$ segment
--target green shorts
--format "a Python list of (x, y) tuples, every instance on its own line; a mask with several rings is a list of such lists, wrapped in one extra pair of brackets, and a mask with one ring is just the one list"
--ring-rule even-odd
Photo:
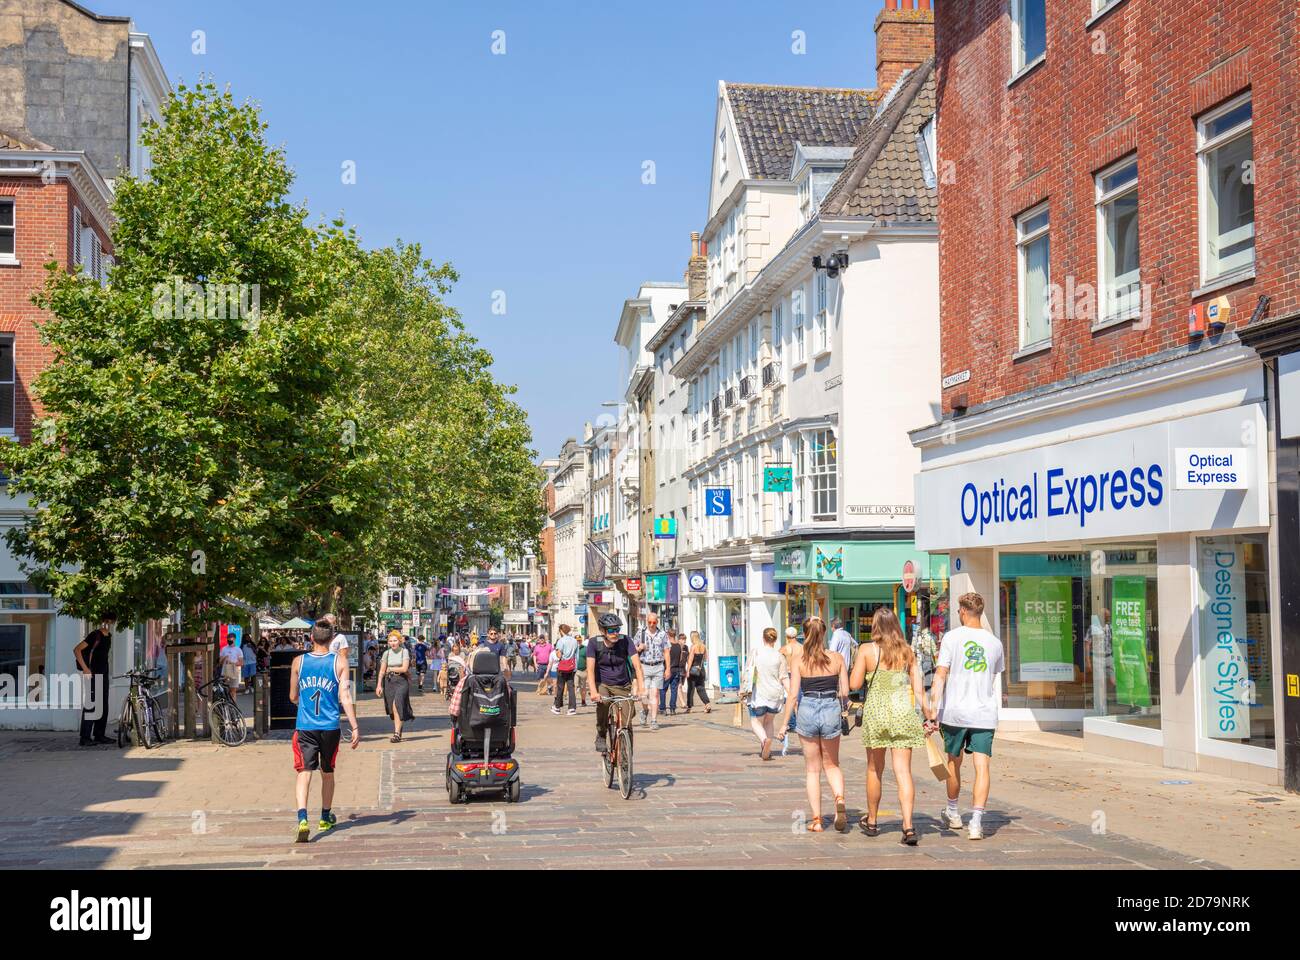
[(952, 727), (941, 724), (940, 729), (944, 740), (946, 753), (950, 756), (960, 756), (963, 751), (967, 754), (977, 753), (992, 757), (992, 747), (995, 731), (991, 729)]

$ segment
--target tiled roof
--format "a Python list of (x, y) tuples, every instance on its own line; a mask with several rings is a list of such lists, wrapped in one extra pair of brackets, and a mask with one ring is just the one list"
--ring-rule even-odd
[(861, 130), (872, 118), (878, 95), (874, 90), (811, 88), (753, 84), (726, 83), (725, 87), (735, 122), (736, 134), (746, 159), (750, 176), (757, 179), (783, 179), (789, 177), (796, 141), (806, 145), (845, 145), (853, 143)]
[(55, 148), (33, 138), (17, 135), (6, 130), (0, 129), (0, 149), (9, 150), (51, 151)]
[(935, 112), (936, 98), (933, 57), (901, 78), (879, 114), (862, 132), (856, 144), (853, 158), (827, 194), (820, 209), (821, 216), (859, 216), (898, 222), (932, 221), (937, 219), (937, 189), (926, 184), (921, 160), (918, 133)]

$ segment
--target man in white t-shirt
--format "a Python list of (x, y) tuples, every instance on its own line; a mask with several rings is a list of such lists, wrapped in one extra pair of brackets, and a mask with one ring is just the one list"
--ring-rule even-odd
[(242, 679), (242, 669), (244, 661), (244, 656), (240, 647), (231, 639), (221, 650), (219, 656), (222, 668), (222, 675), (230, 689), (232, 696), (240, 691)]
[(982, 819), (990, 789), (990, 770), (993, 739), (998, 720), (999, 703), (997, 678), (1005, 666), (1003, 647), (1000, 640), (981, 626), (985, 600), (977, 593), (966, 593), (958, 599), (961, 627), (948, 631), (942, 640), (931, 696), (928, 700), (926, 711), (930, 720), (939, 722), (948, 758), (947, 807), (939, 819), (949, 829), (960, 829), (963, 823), (958, 810), (963, 753), (972, 755), (975, 768), (972, 815), (969, 826), (969, 838), (983, 840)]

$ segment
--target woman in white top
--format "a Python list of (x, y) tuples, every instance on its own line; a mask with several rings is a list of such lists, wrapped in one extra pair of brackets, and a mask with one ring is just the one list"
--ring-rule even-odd
[(752, 729), (759, 741), (761, 758), (765, 761), (770, 760), (774, 729), (775, 716), (782, 710), (785, 697), (783, 678), (788, 672), (786, 661), (776, 646), (778, 635), (774, 628), (766, 628), (763, 633), (763, 644), (756, 652), (753, 659), (753, 665), (744, 680), (742, 694), (748, 701)]

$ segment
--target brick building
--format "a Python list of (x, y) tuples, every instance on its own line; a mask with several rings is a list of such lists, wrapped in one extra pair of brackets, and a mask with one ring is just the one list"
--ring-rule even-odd
[[(103, 282), (112, 263), (112, 194), (114, 179), (123, 174), (146, 175), (150, 162), (140, 142), (141, 125), (149, 118), (157, 119), (169, 86), (148, 36), (135, 31), (129, 18), (100, 16), (66, 0), (0, 0), (0, 231), (0, 435), (30, 443), (41, 411), (33, 396), (33, 382), (52, 357), (40, 341), (37, 327), (43, 316), (31, 297), (45, 285), (47, 262)], [(25, 677), (75, 674), (74, 646), (88, 632), (85, 624), (60, 615), (50, 597), (35, 594), (17, 560), (0, 541), (0, 588), (13, 602), (0, 612), (0, 670), (23, 690)], [(80, 719), (77, 710), (16, 706), (3, 712), (0, 727), (75, 729)], [(143, 648), (143, 630), (115, 641), (111, 673), (119, 674), (137, 662)], [(26, 500), (3, 495), (0, 499), (0, 532), (21, 524), (30, 511)], [(126, 687), (112, 686), (109, 710), (115, 710)]]
[(1001, 725), (1082, 729), (1088, 750), (1277, 783), (1282, 763), (1278, 565), (1265, 363), (1238, 333), (1252, 321), (1293, 314), (1300, 308), (1300, 214), (1297, 210), (1297, 7), (1260, 2), (1121, 0), (971, 0), (936, 8), (942, 389), (943, 419), (912, 434), (924, 462), (917, 483), (917, 546), (951, 552), (953, 596), (975, 589), (987, 598), (986, 617), (1006, 646)]

